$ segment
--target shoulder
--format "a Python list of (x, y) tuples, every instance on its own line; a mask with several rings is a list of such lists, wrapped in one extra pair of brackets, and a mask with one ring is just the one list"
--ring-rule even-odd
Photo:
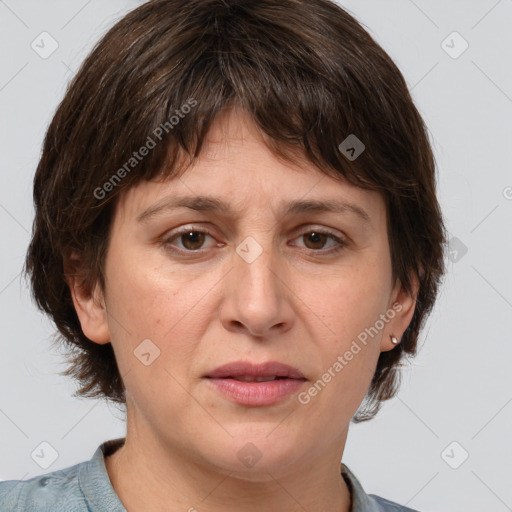
[(341, 466), (341, 473), (347, 484), (350, 490), (352, 502), (351, 512), (419, 512), (415, 510), (375, 495), (366, 493), (361, 483), (348, 467), (342, 463)]
[(91, 459), (66, 468), (48, 473), (25, 480), (18, 480), (0, 481), (0, 512), (93, 512), (107, 510), (111, 512), (126, 512), (112, 487), (104, 462), (104, 457), (114, 451), (124, 443), (124, 437), (104, 442), (97, 449)]
[(78, 475), (80, 468), (84, 463), (76, 465), (32, 478), (27, 480), (11, 480), (0, 482), (0, 511), (5, 512), (21, 512), (37, 510), (39, 512), (61, 512), (73, 510), (75, 512), (89, 511), (78, 481)]
[(371, 494), (368, 496), (375, 502), (376, 506), (376, 511), (383, 512), (418, 512), (418, 511), (388, 500), (378, 496)]

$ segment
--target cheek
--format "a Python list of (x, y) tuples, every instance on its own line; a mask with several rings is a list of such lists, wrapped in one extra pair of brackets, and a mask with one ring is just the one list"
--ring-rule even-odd
[(337, 271), (318, 279), (303, 282), (298, 295), (305, 298), (304, 302), (314, 314), (309, 315), (312, 320), (318, 318), (319, 328), (323, 328), (331, 340), (335, 339), (335, 349), (340, 350), (361, 332), (375, 324), (380, 314), (385, 312), (390, 291), (388, 276), (389, 270), (384, 266), (374, 264), (363, 267), (340, 267)]
[(181, 385), (187, 383), (194, 352), (203, 335), (207, 319), (212, 316), (206, 313), (207, 302), (201, 301), (208, 287), (195, 283), (188, 287), (183, 276), (178, 279), (159, 270), (154, 270), (127, 258), (118, 258), (110, 268), (109, 325), (116, 358), (127, 392), (145, 418), (162, 416), (161, 422), (180, 422), (173, 414), (177, 409), (184, 412), (195, 405)]
[[(160, 351), (159, 359), (172, 371), (179, 367), (179, 362), (184, 363), (192, 357), (193, 350), (203, 335), (212, 316), (212, 302), (214, 294), (208, 293), (219, 279), (210, 272), (195, 276), (171, 271), (160, 266), (151, 266), (149, 259), (116, 255), (113, 251), (109, 271), (110, 278), (108, 302), (110, 318), (109, 327), (114, 347), (127, 364), (131, 366), (133, 353), (143, 340), (150, 339)], [(187, 366), (182, 364), (182, 370)]]
[(310, 299), (305, 301), (310, 310), (307, 321), (312, 331), (316, 348), (320, 353), (322, 373), (317, 375), (316, 385), (311, 386), (307, 392), (312, 402), (332, 409), (334, 416), (338, 415), (354, 414), (367, 391), (375, 369), (380, 352), (381, 330), (377, 333), (372, 329), (379, 321), (380, 315), (386, 311), (389, 288), (387, 279), (389, 270), (379, 265), (369, 265), (359, 269), (346, 267), (325, 279), (315, 281), (302, 288), (301, 295)]

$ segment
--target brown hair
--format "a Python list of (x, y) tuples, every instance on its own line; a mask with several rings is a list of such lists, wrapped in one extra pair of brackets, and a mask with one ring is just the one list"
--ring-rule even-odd
[[(65, 275), (72, 251), (80, 254), (83, 287), (90, 292), (95, 282), (104, 287), (103, 264), (108, 245), (110, 225), (119, 194), (142, 180), (176, 175), (181, 154), (192, 160), (199, 155), (209, 128), (219, 112), (236, 106), (251, 114), (272, 152), (291, 161), (299, 153), (332, 177), (342, 176), (352, 184), (381, 192), (386, 201), (393, 274), (412, 295), (411, 278), (419, 281), (415, 313), (398, 346), (381, 354), (364, 404), (353, 421), (369, 420), (378, 410), (382, 401), (393, 397), (399, 386), (399, 372), (394, 372), (405, 356), (416, 354), (418, 334), (433, 305), (444, 269), (443, 256), (445, 232), (435, 189), (435, 163), (423, 120), (415, 107), (401, 73), (389, 57), (354, 18), (330, 0), (152, 0), (135, 9), (113, 26), (91, 52), (73, 79), (47, 131), (34, 182), (35, 221), (25, 264), (36, 304), (53, 318), (69, 351), (69, 368), (63, 373), (78, 380), (81, 386), (74, 396), (101, 397), (117, 403), (125, 403), (125, 391), (111, 345), (95, 344), (82, 333)], [(353, 161), (338, 148), (351, 133), (364, 143), (366, 149)]]

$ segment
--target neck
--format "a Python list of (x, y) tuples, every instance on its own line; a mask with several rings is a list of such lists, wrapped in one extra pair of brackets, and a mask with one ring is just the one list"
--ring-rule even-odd
[(113, 488), (128, 512), (138, 510), (149, 512), (165, 510), (180, 512), (237, 512), (242, 509), (246, 512), (260, 512), (262, 507), (269, 512), (302, 512), (306, 510), (321, 510), (327, 512), (350, 512), (351, 502), (350, 492), (340, 472), (341, 454), (338, 445), (327, 454), (317, 454), (285, 470), (267, 468), (257, 472), (252, 471), (243, 473), (222, 468), (190, 456), (190, 451), (164, 447), (151, 436), (140, 437), (134, 429), (128, 429), (125, 444), (104, 460)]

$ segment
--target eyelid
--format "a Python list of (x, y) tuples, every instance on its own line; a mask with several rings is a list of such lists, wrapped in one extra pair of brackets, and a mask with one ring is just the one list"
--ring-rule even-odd
[(343, 233), (338, 231), (331, 228), (326, 227), (322, 225), (308, 224), (304, 224), (295, 229), (293, 232), (296, 233), (296, 237), (302, 234), (313, 232), (317, 232), (323, 234), (327, 234), (339, 239), (344, 239), (347, 237)]

